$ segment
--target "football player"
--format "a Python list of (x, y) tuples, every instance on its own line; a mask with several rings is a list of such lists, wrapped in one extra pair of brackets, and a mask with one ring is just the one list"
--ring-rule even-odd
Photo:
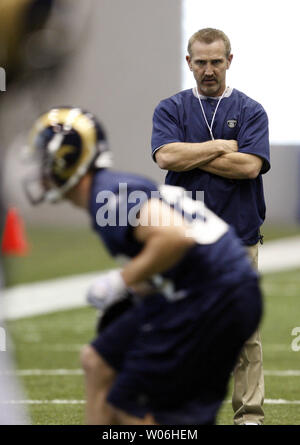
[(226, 223), (206, 208), (202, 202), (190, 199), (182, 188), (171, 186), (158, 186), (146, 177), (111, 170), (111, 157), (104, 132), (100, 124), (92, 114), (79, 108), (59, 107), (50, 110), (37, 119), (30, 134), (29, 155), (37, 171), (25, 181), (26, 192), (32, 203), (51, 202), (66, 199), (88, 212), (94, 229), (114, 257), (126, 257), (129, 261), (120, 269), (103, 274), (91, 285), (87, 300), (105, 314), (115, 303), (125, 301), (129, 290), (134, 295), (133, 304), (102, 329), (90, 344), (83, 348), (81, 359), (85, 375), (87, 404), (86, 411), (88, 424), (175, 424), (182, 425), (213, 424), (218, 410), (225, 396), (228, 381), (240, 349), (258, 325), (262, 310), (257, 274), (252, 268), (245, 252), (234, 232)]

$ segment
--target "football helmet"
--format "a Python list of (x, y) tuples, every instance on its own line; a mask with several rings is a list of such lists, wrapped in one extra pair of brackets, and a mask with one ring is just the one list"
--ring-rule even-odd
[(29, 135), (29, 143), (25, 150), (26, 159), (35, 170), (34, 174), (30, 174), (24, 180), (25, 191), (31, 203), (37, 204), (43, 201), (55, 202), (61, 199), (65, 193), (77, 184), (81, 177), (85, 175), (90, 168), (106, 168), (112, 166), (112, 158), (103, 128), (92, 113), (73, 107), (58, 107), (50, 110), (37, 119)]

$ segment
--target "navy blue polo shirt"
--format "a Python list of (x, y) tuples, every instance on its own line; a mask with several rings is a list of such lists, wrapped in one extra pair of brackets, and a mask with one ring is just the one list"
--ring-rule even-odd
[[(204, 191), (204, 199), (206, 205), (229, 224), (233, 226), (245, 245), (255, 244), (259, 239), (259, 229), (265, 218), (265, 204), (262, 179), (261, 175), (267, 172), (270, 168), (270, 158), (268, 124), (267, 114), (261, 105), (238, 90), (232, 89), (221, 101), (217, 110), (212, 130), (215, 139), (237, 140), (239, 152), (256, 155), (262, 158), (263, 163), (260, 175), (255, 179), (230, 180), (204, 171), (198, 168), (185, 172), (169, 171), (166, 177), (166, 184), (178, 185), (194, 193), (192, 197), (196, 198), (196, 191)], [(155, 153), (161, 146), (174, 142), (204, 142), (211, 139), (210, 134), (204, 119), (197, 96), (194, 93), (193, 89), (188, 89), (160, 102), (154, 111), (152, 139), (152, 154), (155, 161)], [(211, 123), (218, 99), (214, 98), (202, 98), (203, 107), (209, 124)]]

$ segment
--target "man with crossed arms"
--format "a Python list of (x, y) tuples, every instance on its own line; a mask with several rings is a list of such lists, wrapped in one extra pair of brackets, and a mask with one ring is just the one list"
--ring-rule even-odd
[[(226, 86), (226, 72), (229, 68), (233, 57), (229, 39), (222, 31), (210, 28), (206, 28), (195, 33), (189, 40), (186, 61), (196, 80), (196, 88), (182, 91), (160, 102), (153, 115), (152, 154), (159, 167), (168, 170), (165, 183), (181, 186), (193, 193), (196, 200), (196, 191), (204, 191), (205, 204), (228, 223), (232, 225), (248, 250), (254, 266), (257, 268), (258, 242), (263, 240), (259, 229), (265, 218), (265, 205), (262, 180), (262, 175), (270, 169), (268, 118), (262, 106), (238, 90)], [(234, 374), (234, 387), (232, 401), (235, 424), (262, 424), (264, 419), (263, 405), (264, 395), (264, 384), (261, 341), (258, 330), (246, 343), (239, 358)]]

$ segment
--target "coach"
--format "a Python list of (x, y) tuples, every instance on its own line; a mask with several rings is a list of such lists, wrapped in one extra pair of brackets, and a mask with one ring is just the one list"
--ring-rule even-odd
[[(261, 105), (238, 90), (226, 86), (226, 72), (232, 61), (231, 47), (229, 39), (222, 31), (210, 28), (206, 28), (195, 33), (189, 40), (186, 61), (196, 80), (196, 88), (182, 91), (169, 98), (161, 101), (155, 110), (153, 118), (152, 149), (153, 158), (161, 168), (168, 170), (165, 183), (184, 187), (196, 196), (196, 191), (204, 191), (204, 199), (207, 206), (233, 226), (247, 248), (253, 264), (257, 267), (258, 242), (262, 240), (260, 229), (265, 217), (265, 204), (263, 190), (262, 175), (270, 169), (268, 122), (266, 113)], [(234, 388), (232, 400), (235, 424), (262, 424), (264, 419), (263, 405), (264, 393), (264, 383), (262, 361), (262, 351), (259, 333), (257, 331), (244, 346), (234, 373)]]

